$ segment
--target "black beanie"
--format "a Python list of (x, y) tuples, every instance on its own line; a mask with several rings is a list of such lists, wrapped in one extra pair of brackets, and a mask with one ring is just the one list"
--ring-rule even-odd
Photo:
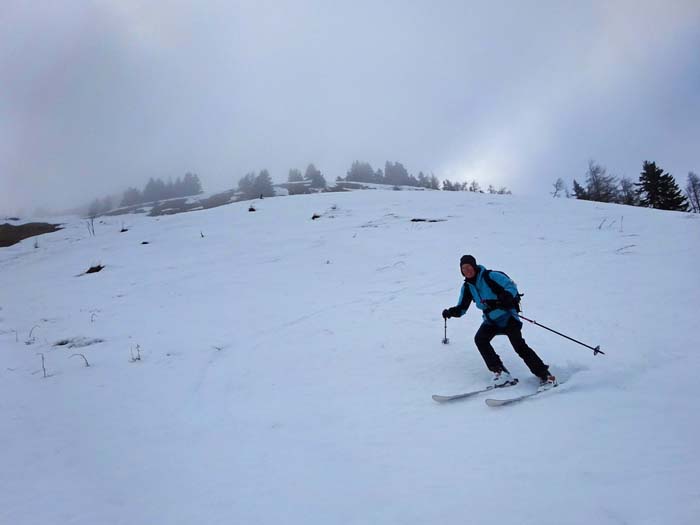
[(460, 271), (463, 264), (468, 264), (472, 266), (475, 270), (477, 269), (477, 265), (475, 257), (471, 255), (463, 255), (460, 260)]

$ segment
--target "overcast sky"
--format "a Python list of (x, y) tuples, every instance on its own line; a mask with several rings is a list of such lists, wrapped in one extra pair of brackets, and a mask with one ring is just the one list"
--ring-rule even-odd
[(198, 173), (206, 191), (232, 188), (246, 172), (267, 168), (276, 182), (286, 180), (289, 169), (316, 163), (329, 181), (345, 174), (353, 160), (369, 161), (376, 170), (388, 160), (402, 162), (411, 173), (432, 172), (442, 180), (477, 180), (483, 185), (506, 186), (517, 194), (547, 194), (556, 178), (584, 180), (588, 159), (595, 159), (615, 175), (637, 179), (643, 160), (654, 160), (685, 186), (688, 171), (700, 172), (700, 0), (508, 1), (193, 1), (108, 0), (39, 2), (4, 0), (0, 9), (0, 214), (30, 213), (39, 206), (70, 207), (134, 186), (142, 188), (150, 177), (175, 178), (189, 171)]

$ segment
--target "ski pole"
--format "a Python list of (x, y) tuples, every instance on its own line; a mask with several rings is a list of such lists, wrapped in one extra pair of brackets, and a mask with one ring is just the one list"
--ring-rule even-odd
[(444, 329), (445, 333), (444, 337), (442, 341), (443, 344), (449, 344), (449, 340), (447, 337), (447, 320), (445, 317), (444, 322)]
[(519, 313), (518, 317), (552, 332), (556, 334), (572, 341), (592, 350), (594, 351), (594, 356), (600, 353), (604, 355), (606, 354), (601, 350), (599, 345), (595, 347), (590, 346), (575, 339), (552, 329), (526, 317)]

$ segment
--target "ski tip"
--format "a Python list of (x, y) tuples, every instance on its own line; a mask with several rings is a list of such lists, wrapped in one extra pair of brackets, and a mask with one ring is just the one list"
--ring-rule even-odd
[(432, 399), (437, 402), (443, 402), (449, 399), (449, 397), (448, 396), (436, 395), (432, 395)]
[(485, 401), (486, 404), (491, 407), (497, 407), (502, 406), (508, 403), (510, 400), (495, 399), (487, 398)]

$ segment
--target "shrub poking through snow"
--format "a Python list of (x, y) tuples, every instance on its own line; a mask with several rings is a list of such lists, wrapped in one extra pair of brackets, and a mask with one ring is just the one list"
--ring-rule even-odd
[(46, 378), (48, 377), (47, 372), (45, 366), (45, 358), (43, 353), (38, 353), (37, 355), (41, 356), (42, 366), (43, 373), (43, 377)]
[(136, 344), (136, 355), (134, 355), (133, 348), (130, 348), (131, 359), (129, 360), (132, 362), (140, 361), (141, 360), (140, 349), (140, 345)]
[(87, 359), (84, 354), (81, 353), (71, 354), (70, 358), (79, 356), (83, 358), (86, 367), (90, 367), (90, 365)]
[(25, 342), (26, 345), (32, 345), (36, 340), (36, 339), (33, 335), (33, 331), (39, 326), (35, 326), (30, 330), (28, 339)]
[(68, 348), (80, 348), (89, 346), (95, 344), (104, 342), (104, 340), (98, 338), (94, 339), (87, 338), (83, 337), (76, 337), (68, 339), (62, 339), (56, 342), (55, 342), (53, 346), (65, 346)]
[(87, 274), (96, 273), (101, 271), (104, 267), (103, 265), (99, 264), (98, 265), (92, 266), (86, 271)]

